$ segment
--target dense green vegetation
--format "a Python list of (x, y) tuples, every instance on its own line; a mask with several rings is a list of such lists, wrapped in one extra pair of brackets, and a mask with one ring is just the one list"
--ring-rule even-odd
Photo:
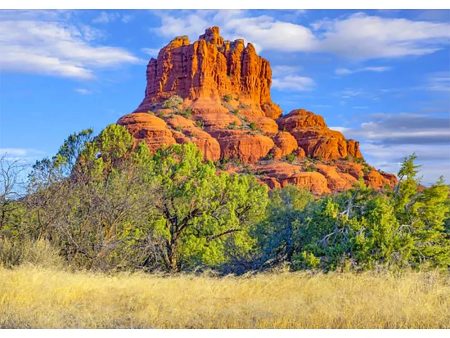
[(361, 183), (349, 191), (320, 198), (291, 186), (271, 191), (252, 176), (218, 172), (213, 162), (205, 162), (197, 148), (193, 144), (177, 145), (162, 149), (152, 155), (144, 142), (136, 146), (126, 128), (112, 124), (95, 137), (89, 129), (70, 136), (54, 157), (35, 163), (26, 183), (26, 192), (20, 195), (17, 186), (20, 167), (2, 160), (0, 186), (0, 264), (11, 267), (25, 262), (69, 265), (74, 268), (98, 270), (194, 271), (205, 269), (238, 273), (286, 265), (293, 269), (350, 270), (447, 268), (450, 264), (450, 215), (449, 190), (442, 180), (427, 188), (420, 187), (414, 155), (406, 158), (399, 172), (399, 183), (393, 190), (375, 191)]

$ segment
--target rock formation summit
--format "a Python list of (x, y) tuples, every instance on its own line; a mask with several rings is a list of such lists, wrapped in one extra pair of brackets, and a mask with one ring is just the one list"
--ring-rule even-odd
[(394, 175), (379, 172), (364, 161), (357, 141), (345, 138), (342, 133), (329, 129), (322, 117), (304, 109), (296, 109), (282, 116), (280, 107), (273, 102), (270, 95), (272, 76), (269, 61), (257, 55), (253, 45), (240, 39), (233, 41), (224, 40), (220, 35), (218, 27), (210, 27), (192, 44), (186, 36), (177, 37), (160, 50), (157, 59), (152, 58), (147, 65), (147, 84), (143, 101), (134, 112), (119, 119), (118, 124), (125, 126), (135, 138), (136, 142), (145, 141), (151, 150), (177, 143), (193, 142), (198, 146), (206, 159), (216, 162), (223, 171), (251, 173), (272, 188), (293, 184), (311, 191), (319, 195), (350, 189), (360, 178), (376, 189), (395, 184), (396, 180)]

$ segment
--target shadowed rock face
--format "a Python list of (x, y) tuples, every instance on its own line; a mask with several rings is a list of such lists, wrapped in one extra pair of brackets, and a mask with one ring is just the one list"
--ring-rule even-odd
[(279, 105), (273, 103), (270, 96), (271, 70), (269, 62), (257, 55), (253, 46), (249, 42), (246, 46), (243, 40), (227, 41), (220, 36), (218, 27), (212, 27), (191, 44), (187, 37), (177, 37), (160, 51), (157, 59), (151, 59), (147, 67), (147, 84), (144, 100), (134, 112), (119, 119), (118, 124), (124, 125), (134, 137), (137, 143), (144, 140), (152, 151), (170, 144), (192, 142), (196, 144), (207, 160), (220, 161), (221, 168), (230, 172), (248, 171), (272, 188), (293, 184), (319, 195), (350, 189), (360, 178), (369, 185), (378, 189), (396, 184), (395, 175), (381, 173), (365, 163), (359, 148), (359, 142), (345, 138), (341, 132), (329, 129), (322, 117), (304, 109), (297, 109), (282, 117)]

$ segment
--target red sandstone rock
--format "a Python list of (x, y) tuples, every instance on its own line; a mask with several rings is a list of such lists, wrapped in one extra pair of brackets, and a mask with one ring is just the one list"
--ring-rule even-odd
[[(118, 122), (129, 130), (137, 142), (142, 140), (146, 142), (152, 151), (164, 146), (180, 143), (194, 142), (208, 161), (231, 160), (225, 170), (229, 172), (240, 172), (243, 166), (271, 188), (277, 188), (292, 184), (320, 195), (349, 189), (361, 178), (370, 186), (380, 190), (386, 185), (393, 186), (397, 181), (394, 175), (379, 172), (355, 159), (362, 159), (358, 141), (347, 140), (341, 132), (329, 129), (322, 117), (304, 109), (294, 110), (280, 118), (281, 109), (270, 99), (271, 71), (268, 61), (258, 56), (250, 43), (245, 45), (243, 40), (227, 41), (222, 38), (217, 27), (212, 27), (191, 44), (186, 36), (176, 38), (160, 51), (157, 59), (151, 59), (147, 68), (147, 85), (144, 100), (134, 113), (122, 117)], [(181, 97), (174, 106), (163, 103), (175, 95)], [(306, 157), (316, 159), (313, 164)], [(294, 154), (288, 158), (291, 163), (287, 163), (285, 157)]]
[(381, 174), (381, 173), (376, 170), (372, 168), (372, 169), (368, 174), (364, 175), (364, 179), (367, 185), (376, 189), (380, 189), (385, 187), (386, 186), (392, 187), (393, 185), (392, 175), (388, 175), (392, 177), (388, 178), (387, 178)]
[(219, 142), (209, 134), (196, 126), (193, 121), (179, 115), (175, 115), (167, 119), (167, 123), (174, 129), (181, 133), (178, 139), (176, 138), (177, 143), (184, 143), (191, 142), (197, 145), (199, 149), (203, 154), (205, 159), (215, 161), (219, 161), (221, 152)]
[(256, 166), (255, 171), (260, 178), (260, 179), (276, 188), (277, 184), (276, 182), (282, 187), (290, 184), (308, 190), (317, 195), (320, 195), (330, 193), (330, 190), (327, 185), (327, 180), (323, 175), (318, 172), (304, 172), (300, 166), (295, 165), (284, 162), (278, 162), (278, 163)]
[(327, 161), (345, 158), (350, 155), (355, 158), (362, 158), (359, 148), (359, 143), (353, 140), (346, 140), (342, 133), (329, 129), (322, 117), (304, 109), (292, 110), (288, 115), (280, 117), (277, 121), (279, 125), (280, 130), (284, 130), (290, 132), (297, 140), (299, 146), (305, 150), (306, 155), (312, 157)]
[(243, 40), (226, 41), (220, 36), (218, 27), (210, 27), (198, 40), (191, 44), (186, 36), (178, 37), (173, 40), (159, 52), (157, 59), (151, 59), (147, 67), (147, 86), (144, 100), (135, 111), (145, 111), (153, 109), (153, 104), (162, 102), (171, 96), (176, 95), (193, 100), (201, 97), (221, 99), (226, 95), (235, 95), (239, 97), (239, 101), (249, 104), (253, 109), (264, 112), (264, 115), (273, 118), (280, 116), (282, 110), (270, 99), (271, 69), (268, 61), (257, 55), (253, 45), (249, 43), (245, 46)]
[[(274, 138), (274, 143), (275, 141), (276, 148), (274, 148), (274, 157), (275, 159), (279, 159), (283, 157), (292, 153), (292, 152), (298, 148), (298, 145), (296, 140), (290, 133), (286, 132), (279, 132)], [(301, 151), (299, 155), (302, 155)]]
[(327, 185), (330, 190), (335, 192), (338, 191), (342, 191), (350, 189), (357, 181), (357, 179), (350, 175), (343, 173), (337, 172), (337, 167), (323, 164), (316, 164), (317, 171), (324, 175), (327, 180)]
[(274, 143), (271, 138), (261, 135), (254, 135), (250, 134), (246, 131), (240, 130), (225, 130), (212, 134), (217, 139), (221, 148), (221, 158), (226, 160), (231, 159), (236, 159), (243, 163), (254, 163), (263, 158), (264, 158), (273, 147)]
[(165, 121), (151, 114), (145, 113), (133, 113), (124, 116), (119, 119), (117, 123), (126, 127), (128, 130), (138, 142), (145, 141), (152, 152), (164, 146), (174, 145), (176, 142), (172, 135), (172, 133), (169, 129)]

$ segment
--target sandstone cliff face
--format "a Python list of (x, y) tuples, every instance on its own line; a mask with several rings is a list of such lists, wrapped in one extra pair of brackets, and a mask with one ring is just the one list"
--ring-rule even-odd
[(254, 46), (249, 43), (245, 46), (243, 40), (226, 41), (220, 36), (218, 27), (210, 27), (198, 40), (191, 44), (186, 36), (178, 37), (173, 40), (159, 52), (157, 59), (151, 59), (147, 67), (147, 86), (144, 100), (136, 111), (142, 111), (151, 110), (154, 104), (176, 95), (193, 100), (200, 98), (208, 98), (214, 100), (219, 100), (226, 95), (238, 97), (240, 102), (250, 105), (253, 109), (262, 111), (264, 115), (273, 118), (280, 116), (282, 110), (270, 99), (271, 70), (269, 62), (256, 54)]
[(162, 146), (190, 142), (195, 143), (203, 154), (205, 159), (221, 163), (222, 168), (230, 172), (249, 171), (272, 189), (292, 184), (309, 190), (318, 195), (347, 190), (361, 179), (371, 186), (378, 189), (396, 184), (396, 176), (379, 172), (365, 163), (357, 141), (346, 139), (342, 133), (329, 129), (322, 117), (304, 109), (297, 109), (282, 117), (280, 108), (270, 99), (271, 71), (269, 62), (257, 55), (254, 48), (250, 43), (246, 45), (243, 40), (227, 41), (222, 38), (217, 27), (212, 27), (191, 44), (186, 36), (176, 38), (160, 51), (157, 59), (151, 59), (147, 68), (147, 84), (144, 100), (134, 112), (119, 119), (118, 123), (125, 126), (134, 137), (137, 142), (145, 141), (153, 152)]
[(363, 158), (359, 148), (359, 142), (352, 140), (346, 140), (343, 134), (337, 131), (330, 130), (322, 117), (304, 109), (293, 110), (293, 111), (286, 115), (279, 118), (277, 122), (281, 130), (289, 131), (296, 139), (299, 145), (305, 152), (308, 156), (324, 160), (335, 160), (350, 157), (358, 159)]

